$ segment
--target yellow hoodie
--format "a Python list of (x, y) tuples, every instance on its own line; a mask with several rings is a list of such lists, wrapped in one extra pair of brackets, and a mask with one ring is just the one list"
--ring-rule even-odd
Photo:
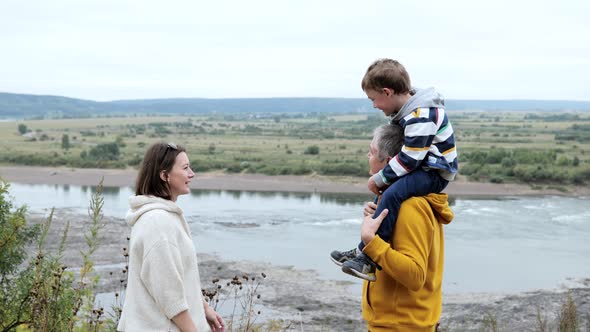
[(449, 207), (446, 194), (431, 194), (427, 196), (410, 198), (402, 203), (395, 229), (394, 237), (386, 242), (378, 236), (366, 245), (363, 251), (384, 269), (376, 272), (376, 282), (365, 281), (363, 291), (362, 316), (368, 323), (368, 329), (372, 332), (386, 331), (390, 332), (399, 331), (410, 332), (433, 331), (440, 317), (442, 306), (442, 284), (444, 253), (444, 237), (442, 225), (450, 223), (453, 218), (453, 213)]

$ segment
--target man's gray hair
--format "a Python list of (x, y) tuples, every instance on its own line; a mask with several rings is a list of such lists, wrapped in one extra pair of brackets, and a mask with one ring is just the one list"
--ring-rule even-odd
[(402, 127), (396, 124), (388, 124), (377, 127), (374, 131), (373, 139), (375, 143), (375, 147), (378, 152), (378, 157), (381, 161), (386, 159), (388, 157), (393, 157), (399, 153), (403, 144), (404, 133)]

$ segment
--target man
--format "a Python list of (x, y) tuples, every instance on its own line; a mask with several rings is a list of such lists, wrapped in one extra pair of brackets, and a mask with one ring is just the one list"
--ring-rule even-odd
[[(444, 253), (444, 237), (442, 225), (450, 223), (453, 218), (453, 213), (448, 205), (446, 194), (430, 194), (422, 197), (413, 197), (403, 202), (401, 206), (392, 238), (382, 239), (375, 234), (388, 211), (384, 210), (376, 219), (371, 218), (377, 206), (373, 203), (367, 203), (364, 210), (364, 218), (361, 228), (361, 239), (365, 245), (363, 252), (382, 268), (376, 272), (376, 282), (365, 281), (363, 291), (362, 316), (367, 321), (369, 332), (394, 331), (415, 332), (434, 331), (442, 310), (442, 284)], [(387, 150), (388, 158), (379, 158), (371, 159), (372, 155), (383, 155), (379, 148), (387, 145), (374, 140), (371, 148), (377, 148), (369, 154), (371, 172), (382, 169), (396, 152)], [(399, 130), (392, 126), (390, 130)], [(381, 133), (381, 137), (387, 137)]]

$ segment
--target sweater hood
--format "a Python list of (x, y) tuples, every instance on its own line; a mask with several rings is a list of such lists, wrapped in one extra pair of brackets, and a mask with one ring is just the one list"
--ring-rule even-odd
[(177, 214), (182, 217), (182, 210), (172, 201), (164, 199), (159, 197), (153, 196), (137, 195), (139, 196), (132, 196), (128, 199), (130, 208), (127, 213), (125, 218), (128, 225), (133, 226), (140, 217), (144, 214), (150, 211), (158, 209), (159, 210), (164, 210), (173, 213)]
[(430, 205), (433, 211), (437, 216), (439, 223), (445, 224), (449, 224), (453, 220), (454, 216), (453, 212), (449, 206), (448, 201), (448, 195), (443, 193), (439, 194), (430, 194), (424, 197)]
[(444, 108), (444, 100), (443, 96), (436, 92), (434, 88), (429, 88), (425, 89), (415, 89), (415, 92), (396, 114), (392, 118), (392, 120), (398, 122), (413, 111), (418, 108), (429, 108), (431, 107)]

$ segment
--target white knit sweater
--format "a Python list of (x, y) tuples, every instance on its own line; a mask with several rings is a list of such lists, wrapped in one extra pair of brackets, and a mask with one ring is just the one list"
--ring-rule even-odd
[(129, 198), (130, 209), (127, 214), (126, 221), (132, 227), (130, 239), (128, 281), (122, 315), (117, 330), (122, 331), (180, 331), (170, 319), (188, 309), (198, 331), (210, 331), (205, 318), (196, 254), (189, 228), (183, 216), (183, 212), (174, 202), (153, 196), (133, 196)]

